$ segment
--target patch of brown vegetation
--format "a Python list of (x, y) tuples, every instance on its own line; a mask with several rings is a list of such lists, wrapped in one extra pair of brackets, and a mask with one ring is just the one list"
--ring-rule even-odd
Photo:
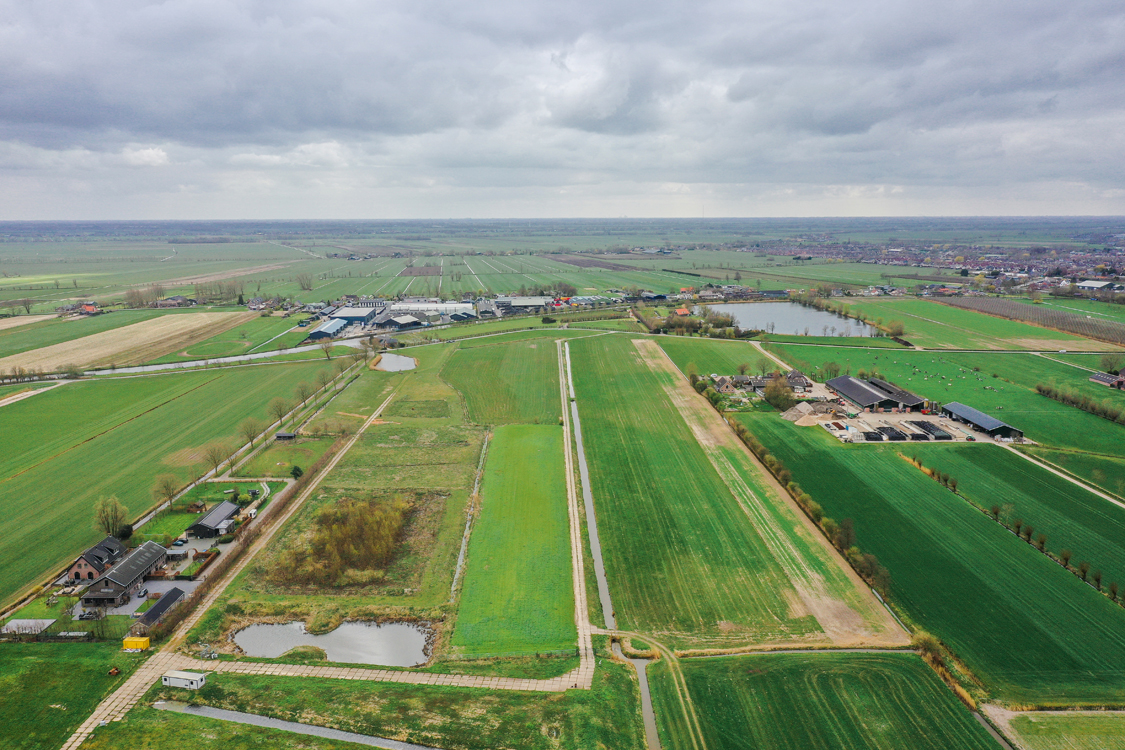
[(197, 313), (171, 314), (0, 359), (0, 370), (21, 367), (28, 369), (37, 368), (47, 371), (56, 371), (71, 364), (84, 368), (113, 365), (122, 366), (141, 364), (173, 352), (183, 350), (256, 317), (257, 313)]
[(26, 315), (22, 316), (8, 317), (0, 319), (0, 331), (13, 328), (54, 318), (56, 316), (50, 315)]
[(402, 277), (431, 276), (438, 276), (442, 275), (442, 267), (438, 266), (414, 266), (405, 268), (397, 275)]
[(550, 259), (567, 264), (583, 268), (595, 267), (618, 271), (634, 271), (638, 270), (636, 267), (610, 262), (588, 257), (564, 255), (551, 255)]

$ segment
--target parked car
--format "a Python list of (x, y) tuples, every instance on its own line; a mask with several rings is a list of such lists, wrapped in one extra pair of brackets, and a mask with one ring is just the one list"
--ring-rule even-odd
[(142, 587), (137, 593), (138, 597), (142, 598), (147, 596), (149, 592), (147, 587)]
[(172, 544), (172, 546), (179, 547), (180, 547), (186, 544), (186, 540), (185, 540), (181, 538), (177, 538)]
[(91, 620), (96, 619), (96, 612), (82, 612), (78, 617), (79, 620)]

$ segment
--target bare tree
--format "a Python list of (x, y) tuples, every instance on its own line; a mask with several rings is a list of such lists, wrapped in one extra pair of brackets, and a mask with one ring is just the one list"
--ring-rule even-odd
[(30, 314), (32, 308), (35, 303), (35, 300), (26, 298), (18, 300), (18, 304), (24, 308), (27, 314)]
[(227, 459), (230, 454), (230, 449), (224, 442), (213, 442), (204, 447), (204, 457), (211, 466), (216, 477), (218, 476), (218, 469)]
[(764, 377), (770, 370), (772, 362), (765, 357), (760, 357), (757, 361), (757, 367), (760, 375)]
[(317, 375), (316, 379), (319, 390), (324, 390), (333, 379), (331, 374), (326, 370), (321, 370)]
[(294, 394), (299, 401), (303, 404), (308, 400), (313, 393), (313, 387), (306, 381), (299, 382), (295, 388)]
[(334, 364), (334, 368), (337, 373), (342, 373), (351, 366), (348, 361), (342, 358), (338, 358)]
[(331, 350), (335, 344), (331, 338), (324, 338), (319, 341), (318, 345), (325, 354), (327, 359), (331, 360)]
[(746, 362), (742, 362), (744, 363), (739, 364), (737, 370), (740, 375), (745, 375), (751, 368), (750, 364)]
[(282, 422), (285, 416), (290, 411), (290, 405), (286, 400), (280, 397), (276, 397), (269, 402), (268, 410), (278, 423)]
[(99, 499), (94, 506), (95, 521), (98, 528), (108, 535), (118, 537), (126, 524), (127, 510), (114, 495)]
[(313, 279), (310, 273), (300, 273), (296, 275), (295, 279), (300, 289), (304, 291), (313, 291)]
[(172, 474), (161, 474), (156, 479), (152, 492), (153, 496), (158, 500), (170, 503), (176, 494), (180, 485), (180, 481), (178, 477)]
[(260, 420), (254, 417), (250, 417), (243, 420), (239, 426), (239, 433), (243, 439), (253, 447), (255, 438), (262, 432), (264, 428)]

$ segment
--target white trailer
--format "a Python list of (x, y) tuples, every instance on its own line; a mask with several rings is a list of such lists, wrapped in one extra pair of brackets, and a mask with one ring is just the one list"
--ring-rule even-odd
[(204, 686), (206, 679), (206, 675), (202, 673), (198, 673), (183, 671), (169, 671), (162, 676), (162, 684), (165, 686), (196, 690)]

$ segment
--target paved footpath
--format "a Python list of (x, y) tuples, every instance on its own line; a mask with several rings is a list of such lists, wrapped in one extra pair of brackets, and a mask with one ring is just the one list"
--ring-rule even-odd
[[(422, 685), (537, 692), (561, 692), (571, 689), (591, 689), (595, 664), (591, 636), (591, 627), (587, 617), (585, 579), (576, 491), (573, 476), (568, 421), (565, 425), (568, 500), (574, 578), (575, 616), (578, 633), (579, 666), (567, 674), (548, 679), (526, 679), (476, 675), (456, 675), (358, 668), (235, 661), (199, 660), (176, 652), (188, 633), (224, 592), (226, 584), (216, 586), (181, 624), (162, 649), (148, 660), (116, 690), (98, 705), (93, 713), (62, 746), (62, 750), (75, 750), (99, 726), (121, 719), (168, 670), (176, 670), (290, 677), (308, 677)], [(286, 510), (225, 575), (227, 584), (234, 579), (315, 490), (320, 482), (313, 482)], [(324, 469), (320, 476), (326, 476), (393, 399), (393, 392)]]

